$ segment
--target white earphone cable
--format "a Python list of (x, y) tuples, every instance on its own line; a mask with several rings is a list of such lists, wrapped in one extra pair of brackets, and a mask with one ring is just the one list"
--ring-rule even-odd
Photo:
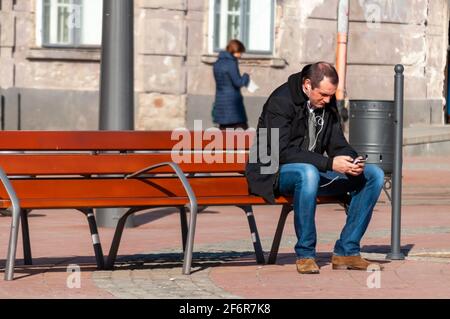
[[(317, 143), (318, 138), (324, 127), (324, 119), (325, 109), (323, 109), (322, 114), (322, 116), (318, 116), (319, 119), (316, 118), (317, 124), (321, 127), (318, 133), (316, 134), (314, 143), (310, 148), (309, 146), (309, 151), (313, 151)], [(330, 185), (340, 177), (338, 176), (335, 177), (335, 178), (326, 184), (320, 186), (321, 189)], [(308, 100), (308, 103), (310, 106), (309, 102)]]
[(340, 178), (339, 177), (338, 175), (337, 177), (336, 177), (328, 183), (324, 185), (321, 185), (320, 188), (322, 188), (330, 185), (335, 181)]
[(320, 129), (318, 133), (316, 134), (314, 143), (313, 144), (310, 148), (309, 146), (309, 151), (314, 151), (314, 149), (317, 143), (318, 138), (324, 127), (324, 117), (325, 109), (323, 109), (322, 116), (318, 116), (319, 118), (319, 120), (317, 120), (317, 124), (320, 125)]

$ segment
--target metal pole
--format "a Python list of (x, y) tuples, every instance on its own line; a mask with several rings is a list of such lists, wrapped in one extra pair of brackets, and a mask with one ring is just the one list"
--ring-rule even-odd
[(338, 23), (337, 38), (336, 61), (336, 67), (339, 77), (339, 83), (338, 88), (336, 93), (337, 105), (342, 118), (345, 120), (348, 118), (348, 112), (346, 108), (345, 102), (346, 80), (347, 58), (348, 35), (349, 27), (349, 0), (339, 0), (338, 5)]
[(1, 100), (1, 129), (2, 131), (5, 130), (5, 97), (2, 93), (0, 96)]
[(387, 258), (393, 260), (403, 260), (405, 257), (401, 250), (401, 204), (402, 182), (402, 165), (403, 127), (403, 115), (404, 93), (404, 66), (399, 64), (395, 66), (395, 128), (394, 161), (392, 180), (392, 202), (391, 247), (391, 253), (387, 255)]
[(347, 55), (348, 34), (349, 26), (349, 0), (339, 0), (338, 7), (338, 25), (337, 40), (336, 63), (336, 68), (338, 72), (340, 80), (338, 88), (336, 93), (336, 97), (338, 101), (344, 100), (345, 96), (346, 71)]
[(104, 0), (103, 5), (103, 28), (101, 74), (100, 109), (100, 130), (134, 130), (134, 66), (133, 11), (134, 5), (132, 0)]
[[(100, 130), (134, 130), (134, 29), (133, 25), (134, 5), (134, 0), (103, 0), (103, 24), (101, 69), (100, 90), (100, 115), (99, 124)], [(118, 221), (125, 211), (119, 207), (112, 209), (97, 209), (96, 214), (99, 227), (115, 227)], [(134, 223), (131, 216), (127, 221), (126, 227), (132, 227)]]
[(22, 114), (22, 110), (21, 105), (22, 107), (21, 99), (21, 95), (19, 92), (17, 95), (17, 109), (18, 111), (17, 116), (18, 130), (20, 131), (22, 129), (21, 122)]

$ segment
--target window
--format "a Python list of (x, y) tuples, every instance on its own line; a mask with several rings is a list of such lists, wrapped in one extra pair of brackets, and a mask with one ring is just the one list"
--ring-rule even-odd
[(236, 38), (243, 42), (246, 47), (248, 53), (271, 54), (273, 49), (274, 9), (274, 0), (212, 0), (214, 13), (213, 22), (214, 33), (213, 40), (213, 48), (216, 52), (224, 49), (230, 39)]
[(49, 47), (72, 47), (97, 46), (101, 45), (102, 25), (102, 0), (37, 0), (39, 12), (38, 13), (38, 44)]

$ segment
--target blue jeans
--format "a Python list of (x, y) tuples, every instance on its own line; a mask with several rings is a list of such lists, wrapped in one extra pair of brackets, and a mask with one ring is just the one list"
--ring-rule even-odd
[[(279, 184), (279, 191), (281, 195), (293, 196), (294, 220), (295, 229), (298, 240), (295, 249), (298, 258), (315, 258), (317, 237), (315, 223), (316, 199), (318, 195), (338, 195), (350, 193), (352, 198), (348, 211), (346, 222), (341, 234), (334, 247), (334, 254), (340, 256), (356, 256), (360, 254), (360, 242), (371, 220), (372, 213), (382, 189), (384, 181), (384, 172), (377, 166), (373, 164), (366, 164), (363, 174), (356, 177), (331, 171), (319, 172), (317, 168), (310, 164), (297, 163), (281, 165), (280, 169)], [(336, 180), (329, 184), (335, 178)]]

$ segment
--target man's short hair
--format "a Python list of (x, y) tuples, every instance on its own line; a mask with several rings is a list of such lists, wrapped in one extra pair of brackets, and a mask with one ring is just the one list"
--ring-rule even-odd
[(332, 84), (337, 86), (339, 82), (339, 77), (337, 72), (333, 65), (329, 63), (325, 62), (319, 62), (306, 66), (304, 72), (302, 76), (302, 84), (305, 80), (310, 79), (312, 86), (312, 90), (320, 86), (320, 82), (326, 77), (329, 79)]

